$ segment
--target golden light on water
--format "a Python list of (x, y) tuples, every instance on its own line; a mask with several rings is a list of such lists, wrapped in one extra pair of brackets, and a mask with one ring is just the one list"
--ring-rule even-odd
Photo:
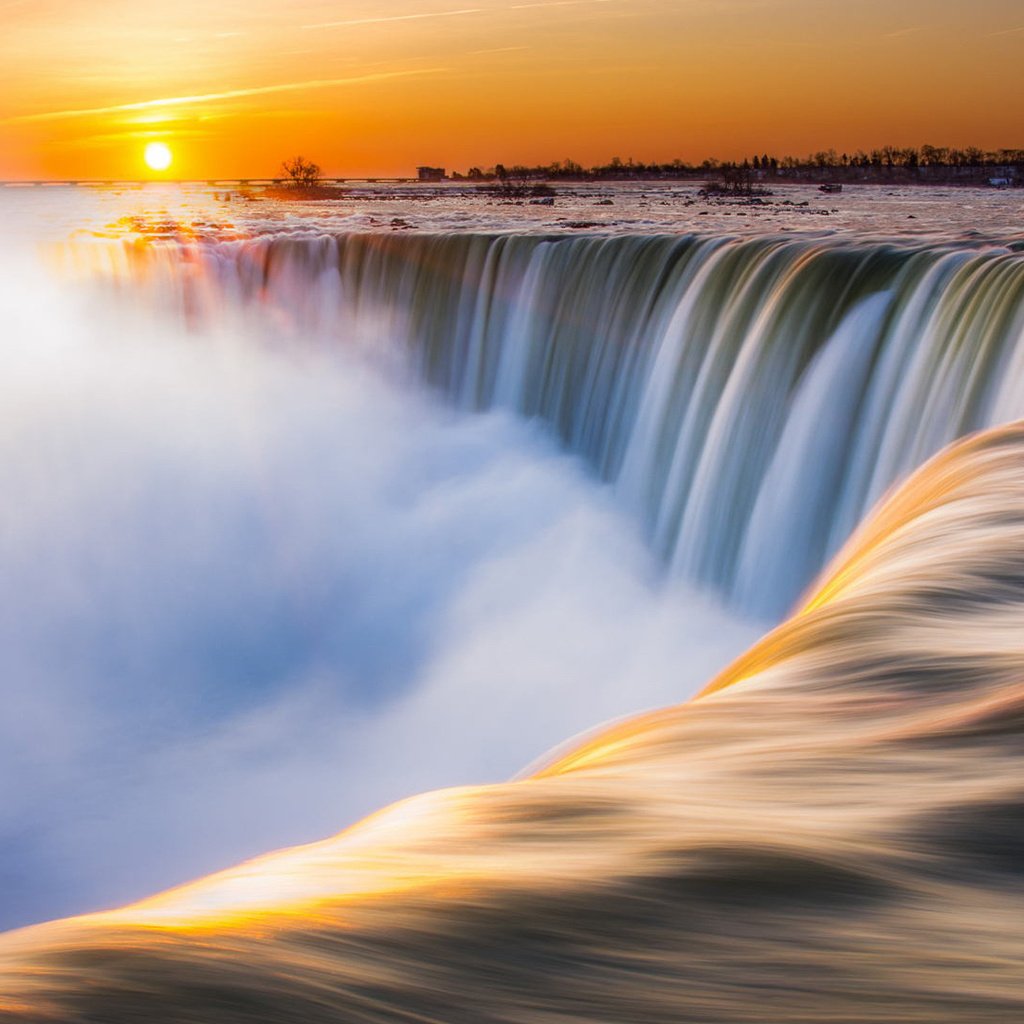
[(171, 165), (173, 158), (171, 150), (164, 142), (152, 142), (146, 146), (144, 157), (145, 163), (150, 169), (158, 172), (167, 170)]
[[(596, 1000), (612, 1004), (606, 1019), (689, 1020), (695, 1001), (717, 1022), (757, 1021), (768, 997), (780, 1008), (773, 1020), (837, 1019), (892, 1024), (1019, 1021), (1020, 901), (1016, 854), (1022, 665), (1019, 592), (1006, 583), (1019, 578), (1024, 522), (1005, 511), (1024, 497), (1024, 425), (1016, 424), (962, 442), (925, 466), (877, 511), (832, 570), (843, 583), (809, 611), (799, 612), (720, 679), (724, 692), (642, 718), (540, 775), (503, 785), (437, 792), (396, 805), (333, 839), (272, 854), (119, 911), (39, 926), (0, 938), (0, 1016), (14, 1021), (135, 1020), (144, 1001), (177, 1020), (209, 1019), (211, 1001), (260, 1009), (260, 1020), (322, 1024), (427, 1018), (415, 1008), (428, 1000), (435, 1019), (472, 1019), (480, 1004), (508, 1007), (507, 1021), (534, 1021), (537, 1005), (554, 1006), (550, 1019), (582, 1021)], [(809, 979), (794, 995), (785, 987), (794, 976)]]

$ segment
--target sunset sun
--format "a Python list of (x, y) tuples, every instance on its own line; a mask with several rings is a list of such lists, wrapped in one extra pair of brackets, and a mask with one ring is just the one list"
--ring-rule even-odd
[(169, 167), (173, 159), (171, 151), (167, 145), (161, 142), (152, 142), (146, 146), (144, 157), (145, 162), (149, 168), (155, 171), (164, 171)]

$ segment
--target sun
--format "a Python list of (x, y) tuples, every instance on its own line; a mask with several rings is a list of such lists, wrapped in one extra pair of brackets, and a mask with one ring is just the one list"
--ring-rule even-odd
[(155, 171), (163, 171), (167, 169), (172, 162), (173, 157), (171, 151), (167, 145), (161, 142), (152, 142), (147, 145), (145, 150), (144, 157), (145, 162), (149, 168)]

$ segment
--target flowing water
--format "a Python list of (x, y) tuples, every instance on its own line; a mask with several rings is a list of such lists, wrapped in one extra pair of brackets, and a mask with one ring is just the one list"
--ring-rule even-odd
[[(905, 479), (952, 440), (1024, 416), (1024, 259), (1016, 241), (763, 233), (588, 234), (457, 231), (353, 233), (284, 213), (259, 227), (147, 218), (48, 248), (49, 274), (12, 266), (3, 295), (9, 333), (2, 469), (11, 503), (0, 536), (9, 717), (5, 771), (29, 781), (0, 795), (13, 924), (121, 901), (271, 846), (323, 835), (394, 797), (435, 786), (496, 780), (570, 733), (645, 707), (673, 705), (565, 745), (517, 782), (419, 796), (327, 841), (288, 850), (126, 909), (14, 933), (0, 941), (0, 1011), (15, 1020), (1008, 1021), (1024, 1010), (1021, 747), (1024, 652), (1024, 434), (1010, 426), (957, 446)], [(678, 704), (804, 594), (793, 614), (689, 703)]]
[(135, 247), (119, 244), (78, 253), (89, 267), (97, 259), (118, 282), (142, 278), (155, 301), (177, 306), (196, 322), (208, 322), (237, 307), (272, 315), (298, 335), (372, 347), (382, 341), (408, 355), (413, 373), (467, 411), (502, 409), (545, 424), (565, 449), (584, 458), (601, 480), (610, 481), (671, 574), (719, 593), (730, 605), (767, 618), (782, 615), (885, 490), (957, 436), (1024, 415), (1024, 260), (1017, 252), (778, 238), (736, 239), (696, 236), (551, 238), (447, 234), (422, 236), (325, 235)]

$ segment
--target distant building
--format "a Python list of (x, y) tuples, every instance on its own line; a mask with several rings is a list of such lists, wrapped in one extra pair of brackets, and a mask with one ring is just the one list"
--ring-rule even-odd
[(438, 182), (444, 180), (446, 176), (446, 172), (444, 168), (440, 168), (425, 166), (417, 167), (418, 177), (419, 181), (425, 181)]

